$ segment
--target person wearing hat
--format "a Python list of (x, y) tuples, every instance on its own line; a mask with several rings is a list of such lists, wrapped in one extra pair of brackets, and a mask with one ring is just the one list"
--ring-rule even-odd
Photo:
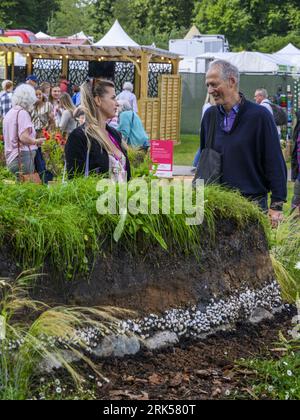
[(38, 84), (38, 80), (36, 76), (34, 75), (31, 75), (27, 76), (26, 80), (26, 84), (28, 84), (32, 86), (34, 88), (36, 88)]

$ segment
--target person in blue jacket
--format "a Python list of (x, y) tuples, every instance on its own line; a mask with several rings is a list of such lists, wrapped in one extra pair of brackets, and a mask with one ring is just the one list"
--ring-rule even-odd
[[(201, 150), (205, 149), (210, 123), (213, 113), (216, 113), (216, 126), (214, 144), (214, 149), (222, 155), (222, 172), (220, 181), (222, 185), (238, 191), (245, 197), (257, 203), (264, 211), (268, 212), (272, 225), (276, 226), (283, 217), (282, 209), (287, 197), (287, 170), (278, 138), (278, 135), (274, 119), (268, 110), (247, 100), (239, 91), (239, 71), (235, 66), (224, 60), (215, 60), (210, 66), (206, 76), (206, 83), (209, 94), (213, 96), (216, 105), (209, 108), (204, 115), (201, 126)], [(271, 200), (270, 209), (268, 209), (268, 195), (271, 191)]]
[(134, 148), (139, 148), (148, 149), (149, 145), (149, 137), (144, 128), (141, 120), (137, 113), (133, 111), (128, 101), (121, 100), (117, 102), (119, 105), (118, 109), (119, 115), (118, 130), (123, 136), (128, 145)]

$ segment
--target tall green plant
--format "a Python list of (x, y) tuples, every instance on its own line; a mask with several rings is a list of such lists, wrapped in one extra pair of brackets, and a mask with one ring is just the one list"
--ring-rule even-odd
[(300, 221), (297, 216), (291, 215), (284, 222), (279, 225), (277, 229), (273, 230), (270, 238), (271, 254), (273, 265), (277, 279), (280, 284), (284, 299), (290, 303), (294, 303), (300, 293)]
[[(29, 386), (33, 376), (42, 361), (46, 359), (60, 363), (72, 378), (76, 386), (80, 385), (83, 379), (66, 355), (66, 349), (74, 356), (85, 361), (101, 379), (102, 373), (98, 371), (90, 358), (86, 356), (87, 344), (80, 339), (77, 333), (78, 329), (93, 326), (103, 335), (119, 332), (118, 320), (114, 317), (121, 314), (130, 315), (128, 311), (115, 308), (108, 308), (50, 307), (43, 303), (31, 300), (28, 296), (28, 284), (32, 276), (26, 276), (13, 282), (0, 278), (0, 400), (8, 399), (21, 400), (28, 398)], [(63, 345), (59, 344), (63, 341)]]

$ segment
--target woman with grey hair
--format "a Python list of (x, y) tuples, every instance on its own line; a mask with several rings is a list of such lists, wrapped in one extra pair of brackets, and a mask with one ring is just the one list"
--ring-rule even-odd
[(6, 115), (3, 121), (3, 133), (5, 148), (5, 156), (8, 169), (14, 174), (18, 174), (20, 170), (20, 166), (23, 174), (31, 174), (35, 172), (34, 160), (38, 146), (39, 146), (46, 140), (43, 138), (36, 139), (36, 133), (30, 114), (33, 106), (37, 99), (35, 91), (33, 87), (27, 84), (22, 84), (15, 89), (12, 98), (12, 108)]
[(120, 101), (128, 101), (130, 105), (132, 110), (137, 113), (138, 111), (137, 99), (135, 94), (133, 92), (133, 88), (134, 90), (133, 84), (130, 82), (125, 82), (123, 86), (123, 91), (117, 96), (117, 100)]
[(128, 145), (134, 148), (141, 148), (147, 150), (149, 146), (149, 137), (144, 129), (143, 124), (140, 118), (137, 113), (133, 111), (128, 101), (123, 100), (118, 102), (119, 106), (118, 108), (119, 114), (119, 121), (118, 130), (122, 135), (125, 139)]

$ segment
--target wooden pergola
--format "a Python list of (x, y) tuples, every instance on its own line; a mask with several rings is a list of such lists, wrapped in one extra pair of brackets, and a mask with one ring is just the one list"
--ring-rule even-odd
[[(146, 128), (151, 138), (158, 138), (173, 139), (178, 142), (180, 130), (181, 96), (181, 80), (179, 74), (179, 68), (180, 56), (165, 50), (145, 46), (123, 47), (108, 47), (92, 45), (84, 45), (78, 46), (70, 45), (24, 44), (0, 43), (0, 53), (4, 54), (5, 58), (5, 73), (7, 78), (8, 72), (8, 54), (11, 54), (11, 78), (14, 79), (14, 55), (18, 53), (26, 57), (26, 73), (31, 75), (33, 68), (33, 61), (37, 59), (52, 60), (62, 60), (62, 73), (67, 75), (68, 71), (69, 61), (76, 60), (80, 61), (119, 62), (129, 62), (134, 64), (136, 70), (135, 91), (139, 104), (139, 112)], [(172, 65), (171, 74), (161, 76), (159, 84), (159, 93), (158, 98), (149, 98), (148, 92), (149, 66), (150, 63), (156, 63)]]

